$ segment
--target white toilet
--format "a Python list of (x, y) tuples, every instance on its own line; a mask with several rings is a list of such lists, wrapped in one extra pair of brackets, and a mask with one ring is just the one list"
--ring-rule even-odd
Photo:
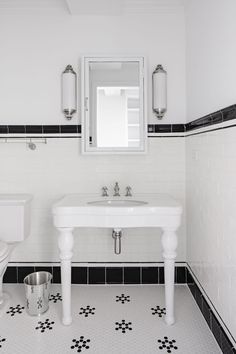
[(12, 250), (16, 246), (18, 242), (22, 242), (29, 235), (30, 231), (30, 207), (32, 196), (27, 194), (0, 194), (0, 312), (5, 306), (8, 300), (8, 295), (3, 292), (3, 277), (6, 270), (7, 266)]

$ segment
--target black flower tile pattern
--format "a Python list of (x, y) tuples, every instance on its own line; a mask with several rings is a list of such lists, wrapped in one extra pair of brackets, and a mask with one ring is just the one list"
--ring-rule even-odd
[(6, 313), (11, 315), (12, 316), (13, 316), (18, 313), (19, 314), (21, 314), (23, 309), (25, 308), (19, 304), (15, 307), (12, 307), (12, 305)]
[(119, 295), (121, 296), (116, 296), (116, 302), (121, 302), (123, 304), (126, 302), (130, 302), (130, 296), (129, 295), (125, 296), (124, 294)]
[(116, 328), (115, 326), (115, 330), (118, 330), (116, 331), (120, 330), (123, 332), (121, 333), (126, 333), (128, 331), (132, 330), (132, 322), (127, 322), (124, 320), (120, 321), (122, 322), (115, 322)]
[(58, 301), (62, 301), (62, 297), (60, 293), (56, 293), (55, 295), (53, 294), (50, 295), (49, 300), (50, 301), (54, 302), (52, 303), (57, 303)]
[(0, 335), (0, 348), (2, 348), (2, 342), (3, 344), (6, 340), (6, 338), (2, 338)]
[(152, 314), (153, 315), (158, 315), (159, 317), (163, 317), (166, 313), (166, 309), (164, 308), (159, 307), (161, 306), (156, 306), (155, 308), (151, 308)]
[(158, 341), (159, 345), (159, 349), (162, 350), (164, 349), (166, 352), (167, 353), (173, 353), (173, 350), (177, 350), (179, 348), (176, 345), (176, 340), (172, 339), (174, 340), (169, 340), (167, 336), (165, 336), (164, 339), (159, 339)]
[(88, 343), (90, 343), (90, 339), (85, 339), (84, 336), (80, 336), (80, 339), (79, 340), (75, 339), (72, 340), (73, 344), (71, 347), (71, 349), (76, 349), (78, 353), (79, 352), (82, 352), (83, 349), (89, 349), (89, 347)]
[(89, 305), (84, 308), (82, 307), (81, 306), (79, 314), (81, 315), (85, 315), (83, 316), (88, 317), (90, 315), (94, 315), (95, 313), (95, 309), (94, 307), (90, 307)]
[(34, 329), (39, 330), (43, 333), (44, 332), (46, 331), (44, 330), (52, 330), (53, 328), (53, 324), (56, 322), (52, 321), (50, 323), (50, 320), (48, 319), (46, 319), (45, 322), (40, 321), (38, 322), (38, 326)]

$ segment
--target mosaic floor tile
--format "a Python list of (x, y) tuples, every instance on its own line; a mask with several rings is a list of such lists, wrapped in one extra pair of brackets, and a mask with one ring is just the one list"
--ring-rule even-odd
[(73, 322), (71, 326), (64, 326), (61, 322), (61, 312), (62, 302), (60, 285), (52, 284), (48, 311), (40, 316), (29, 316), (23, 308), (26, 306), (24, 284), (4, 284), (4, 288), (11, 296), (10, 303), (0, 318), (0, 354), (65, 354), (69, 353), (108, 354), (218, 354), (222, 353), (216, 342), (194, 300), (187, 286), (178, 284), (175, 288), (176, 323), (171, 326), (167, 326), (164, 321), (165, 310), (164, 293), (164, 285), (72, 285), (72, 296)]

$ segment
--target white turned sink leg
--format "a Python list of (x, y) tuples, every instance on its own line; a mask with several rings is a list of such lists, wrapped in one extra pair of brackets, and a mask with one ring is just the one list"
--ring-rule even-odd
[(62, 298), (62, 323), (65, 325), (69, 325), (72, 323), (71, 308), (71, 261), (73, 253), (72, 251), (73, 249), (74, 238), (73, 235), (73, 228), (58, 228), (59, 233), (58, 241), (58, 245), (60, 253), (61, 267), (61, 276)]
[(163, 228), (162, 242), (163, 252), (164, 263), (165, 269), (164, 268), (165, 274), (165, 294), (166, 312), (165, 321), (168, 325), (172, 325), (175, 321), (174, 316), (174, 285), (175, 263), (177, 243), (177, 237), (175, 229)]

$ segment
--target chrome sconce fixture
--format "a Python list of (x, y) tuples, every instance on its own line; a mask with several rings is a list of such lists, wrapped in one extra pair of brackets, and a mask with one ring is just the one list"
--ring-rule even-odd
[(159, 64), (154, 71), (152, 75), (152, 93), (153, 97), (152, 102), (153, 107), (152, 108), (158, 119), (162, 119), (164, 115), (167, 110), (167, 73), (163, 68), (163, 66)]
[(71, 120), (74, 113), (76, 112), (77, 108), (77, 89), (76, 91), (77, 83), (77, 76), (71, 65), (67, 65), (65, 69), (62, 74), (62, 110), (66, 118), (66, 119)]

